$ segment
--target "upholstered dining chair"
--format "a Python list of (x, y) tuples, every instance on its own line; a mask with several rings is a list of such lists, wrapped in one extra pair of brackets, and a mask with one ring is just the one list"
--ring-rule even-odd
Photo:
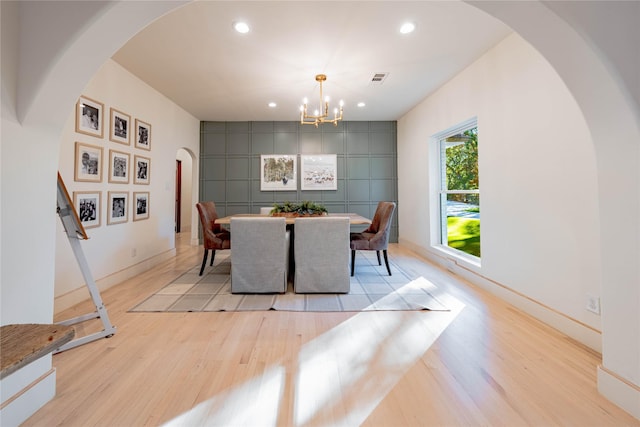
[(350, 289), (349, 266), (349, 252), (350, 222), (348, 217), (313, 217), (311, 218), (296, 218), (294, 227), (295, 231), (294, 258), (295, 264), (294, 289), (295, 293), (348, 293)]
[(359, 233), (350, 233), (351, 262), (351, 276), (354, 276), (355, 270), (355, 262), (356, 250), (375, 250), (377, 255), (378, 265), (381, 265), (380, 251), (383, 251), (385, 263), (389, 275), (392, 275), (389, 265), (388, 260), (387, 250), (392, 217), (396, 207), (395, 202), (384, 202), (382, 201), (378, 203), (372, 222), (367, 229)]
[(214, 201), (205, 201), (196, 204), (199, 214), (203, 235), (204, 255), (199, 275), (202, 275), (205, 267), (209, 251), (211, 250), (212, 253), (210, 265), (213, 266), (216, 250), (223, 250), (231, 248), (231, 240), (230, 233), (222, 229), (220, 225), (214, 223), (218, 217)]
[(231, 218), (230, 229), (232, 237), (231, 260), (231, 293), (286, 293), (287, 285), (289, 242), (289, 233), (286, 229), (286, 222), (284, 217), (247, 217)]

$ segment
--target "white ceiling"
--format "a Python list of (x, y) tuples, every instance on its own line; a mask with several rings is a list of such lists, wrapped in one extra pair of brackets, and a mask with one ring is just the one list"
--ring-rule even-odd
[[(299, 107), (304, 96), (309, 97), (311, 109), (317, 105), (319, 96), (315, 75), (322, 72), (328, 76), (323, 89), (332, 99), (331, 110), (340, 98), (345, 100), (344, 120), (397, 120), (419, 102), (458, 73), (511, 32), (507, 26), (472, 6), (456, 1), (374, 1), (336, 2), (308, 1), (292, 2), (197, 1), (186, 5), (151, 24), (128, 42), (113, 56), (114, 60), (200, 120), (221, 121), (299, 121)], [(232, 29), (233, 21), (246, 20), (252, 29), (248, 34), (239, 34)], [(407, 35), (399, 34), (400, 25), (406, 21), (414, 22), (417, 30)], [(372, 75), (381, 72), (389, 74), (382, 84), (371, 84)], [(277, 102), (277, 108), (268, 108), (268, 102)], [(366, 102), (365, 108), (357, 108), (357, 102)]]

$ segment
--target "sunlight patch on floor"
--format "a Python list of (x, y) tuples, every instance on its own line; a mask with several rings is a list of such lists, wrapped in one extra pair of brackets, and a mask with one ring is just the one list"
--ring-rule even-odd
[(268, 368), (262, 375), (215, 396), (197, 405), (189, 411), (184, 413), (164, 424), (165, 427), (214, 425), (223, 426), (276, 426), (280, 403), (282, 397), (285, 371), (283, 366), (276, 365)]
[[(438, 312), (394, 311), (360, 312), (337, 326), (303, 345), (299, 353), (297, 363), (289, 373), (281, 362), (268, 367), (262, 375), (219, 394), (197, 405), (191, 410), (166, 423), (165, 427), (200, 425), (244, 425), (273, 427), (283, 422), (297, 426), (310, 425), (354, 426), (362, 424), (402, 377), (430, 347), (465, 306), (459, 301), (447, 294), (438, 294), (438, 298), (451, 310)], [(286, 413), (282, 401), (288, 379), (294, 383), (290, 385), (293, 400), (293, 413)]]
[[(361, 425), (380, 402), (403, 376), (427, 350), (463, 308), (462, 304), (450, 296), (445, 303), (452, 311), (420, 313), (405, 311), (378, 312), (373, 316), (362, 312), (306, 344), (301, 348), (295, 392), (294, 425), (298, 426), (307, 424), (328, 425)], [(346, 414), (342, 419), (335, 414)]]

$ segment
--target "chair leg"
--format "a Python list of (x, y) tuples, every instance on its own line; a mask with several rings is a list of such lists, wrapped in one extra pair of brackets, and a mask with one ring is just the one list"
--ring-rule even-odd
[(392, 275), (389, 264), (388, 259), (387, 252), (386, 248), (383, 252), (385, 263), (389, 276), (391, 276)]
[(216, 253), (215, 249), (212, 250), (212, 255), (211, 259), (210, 266), (213, 266), (214, 262), (215, 255)]
[(199, 275), (201, 276), (203, 273), (206, 263), (208, 255), (208, 249), (205, 249), (204, 251), (204, 255), (200, 271)]
[(380, 256), (380, 252), (378, 249), (376, 252), (378, 263), (378, 265), (382, 265)]
[(351, 276), (354, 276), (355, 268), (355, 258), (356, 252), (357, 251), (353, 250), (351, 252)]

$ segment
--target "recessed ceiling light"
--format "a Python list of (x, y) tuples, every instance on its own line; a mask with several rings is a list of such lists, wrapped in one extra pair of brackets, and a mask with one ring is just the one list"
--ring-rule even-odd
[(246, 22), (238, 21), (239, 22), (234, 22), (233, 27), (236, 31), (243, 34), (248, 32), (251, 30)]
[(411, 22), (407, 22), (403, 24), (402, 25), (400, 29), (400, 33), (405, 34), (407, 34), (413, 32), (415, 29), (415, 24)]
[(357, 106), (360, 107), (360, 108), (365, 106), (366, 104), (363, 102), (358, 102)]
[(271, 108), (274, 108), (278, 105), (274, 102), (269, 102), (268, 106)]

